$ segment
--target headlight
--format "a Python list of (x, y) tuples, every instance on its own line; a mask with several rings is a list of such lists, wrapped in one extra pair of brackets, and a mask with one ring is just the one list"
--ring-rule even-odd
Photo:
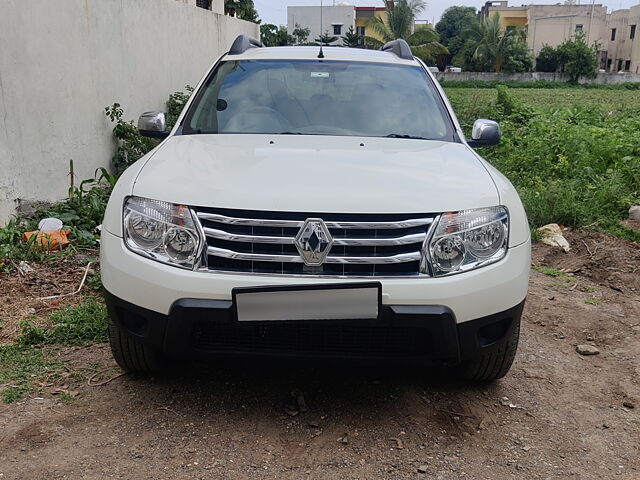
[[(441, 216), (425, 252), (425, 257), (431, 265), (433, 276), (443, 276), (463, 272), (495, 262), (504, 257), (507, 250), (509, 231), (509, 219), (507, 209), (501, 206), (449, 213), (445, 213)], [(423, 268), (426, 270), (426, 263)]]
[(186, 268), (193, 269), (197, 262), (202, 243), (196, 224), (188, 207), (165, 202), (135, 197), (129, 197), (124, 203), (123, 226), (125, 242), (129, 249), (137, 253), (161, 262)]

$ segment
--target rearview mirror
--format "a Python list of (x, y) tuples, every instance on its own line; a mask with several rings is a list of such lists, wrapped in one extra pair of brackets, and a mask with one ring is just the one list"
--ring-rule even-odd
[(500, 142), (501, 134), (499, 124), (493, 120), (483, 119), (479, 119), (474, 122), (472, 133), (472, 138), (467, 141), (468, 145), (474, 148), (495, 145)]
[(163, 139), (167, 137), (169, 133), (166, 130), (166, 117), (164, 112), (152, 111), (143, 113), (139, 118), (138, 123), (138, 129), (141, 135), (146, 137)]

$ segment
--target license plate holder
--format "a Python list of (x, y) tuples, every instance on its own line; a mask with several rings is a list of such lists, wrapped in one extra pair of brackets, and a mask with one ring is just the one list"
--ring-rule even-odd
[(357, 283), (317, 285), (296, 285), (253, 287), (239, 287), (232, 290), (233, 303), (236, 322), (263, 322), (345, 320), (378, 320), (382, 310), (382, 286), (380, 282), (362, 282)]

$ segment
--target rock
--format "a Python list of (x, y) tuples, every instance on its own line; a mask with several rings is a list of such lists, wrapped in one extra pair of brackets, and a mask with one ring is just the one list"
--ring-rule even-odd
[(565, 252), (569, 252), (571, 248), (568, 242), (564, 237), (561, 229), (559, 225), (554, 223), (555, 224), (548, 224), (544, 226), (537, 229), (541, 236), (541, 242), (553, 247), (558, 247), (562, 248)]
[(308, 426), (312, 428), (316, 428), (316, 429), (321, 427), (321, 420), (318, 418), (311, 418), (307, 423)]
[(285, 413), (290, 416), (297, 416), (300, 412), (295, 406), (289, 405), (285, 405), (284, 407)]
[(623, 401), (623, 406), (630, 409), (634, 409), (635, 408), (635, 404), (633, 402), (629, 401), (625, 401), (624, 403)]
[(584, 356), (592, 355), (596, 355), (600, 353), (599, 349), (592, 345), (585, 344), (583, 345), (577, 345), (576, 350), (580, 355), (586, 355)]
[(297, 406), (298, 411), (302, 413), (307, 412), (307, 408), (305, 399), (304, 395), (301, 391), (296, 389), (291, 392), (291, 396), (295, 399)]
[(629, 219), (631, 220), (640, 221), (640, 206), (632, 206), (629, 210)]
[(417, 473), (426, 474), (428, 471), (428, 466), (426, 465), (420, 465), (417, 470), (419, 472)]

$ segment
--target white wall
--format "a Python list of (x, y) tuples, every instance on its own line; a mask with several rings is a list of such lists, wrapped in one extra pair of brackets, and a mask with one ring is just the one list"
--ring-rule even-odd
[(112, 126), (103, 111), (106, 106), (118, 101), (125, 110), (125, 118), (135, 120), (144, 110), (163, 109), (168, 95), (188, 84), (195, 85), (217, 57), (226, 51), (236, 36), (242, 33), (259, 37), (259, 26), (173, 0), (0, 0), (0, 225), (13, 213), (17, 199), (55, 201), (65, 197), (69, 182), (68, 169), (69, 159), (74, 159), (77, 180), (92, 177), (96, 168), (109, 165), (114, 149)]
[(345, 34), (349, 27), (355, 25), (355, 9), (352, 5), (344, 6), (325, 6), (322, 10), (322, 32), (320, 28), (321, 19), (319, 6), (291, 6), (287, 8), (288, 21), (287, 28), (290, 35), (292, 34), (296, 24), (298, 24), (303, 28), (309, 28), (311, 32), (308, 39), (309, 43), (313, 41), (326, 31), (333, 37), (333, 25), (336, 24), (342, 25), (342, 31), (341, 35), (334, 35), (339, 38), (332, 45), (342, 45), (342, 40), (340, 37)]

